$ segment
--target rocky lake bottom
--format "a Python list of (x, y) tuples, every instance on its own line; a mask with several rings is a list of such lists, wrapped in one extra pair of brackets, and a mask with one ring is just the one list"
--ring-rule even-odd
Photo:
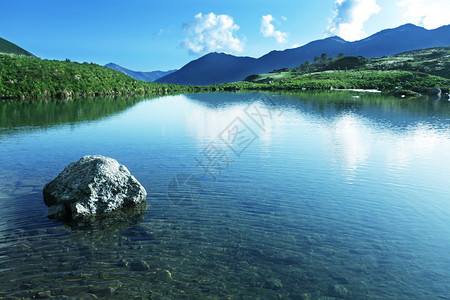
[[(445, 174), (450, 168), (450, 105), (445, 102), (431, 103), (427, 98), (403, 100), (373, 95), (332, 94), (294, 95), (212, 93), (161, 97), (147, 100), (117, 99), (65, 103), (55, 102), (30, 104), (29, 112), (17, 103), (0, 103), (0, 112), (12, 118), (0, 121), (0, 299), (44, 298), (97, 299), (447, 299), (450, 288), (450, 263), (447, 256), (450, 245), (450, 179)], [(146, 205), (124, 210), (108, 217), (73, 224), (47, 219), (41, 189), (70, 163), (88, 154), (100, 154), (117, 159), (141, 182), (148, 192)]]

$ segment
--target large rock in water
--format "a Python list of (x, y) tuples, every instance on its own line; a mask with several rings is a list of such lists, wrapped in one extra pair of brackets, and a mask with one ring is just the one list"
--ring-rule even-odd
[(441, 97), (441, 93), (442, 93), (441, 89), (438, 87), (436, 86), (432, 88), (429, 91), (429, 96), (436, 97)]
[(109, 158), (99, 155), (83, 156), (78, 162), (74, 162), (70, 164), (52, 181), (44, 186), (43, 192), (45, 204), (48, 206), (47, 216), (51, 218), (64, 219), (71, 219), (81, 218), (103, 213), (107, 213), (123, 207), (129, 207), (144, 202), (147, 194), (144, 188), (128, 170), (125, 166), (118, 163), (115, 159)]

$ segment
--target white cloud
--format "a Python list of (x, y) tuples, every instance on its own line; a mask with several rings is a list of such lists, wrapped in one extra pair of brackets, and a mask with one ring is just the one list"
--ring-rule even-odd
[(239, 26), (235, 24), (233, 18), (227, 15), (216, 15), (213, 13), (205, 14), (199, 13), (189, 23), (182, 25), (186, 34), (186, 38), (180, 43), (185, 47), (193, 54), (203, 54), (216, 51), (230, 53), (235, 53), (242, 52), (244, 48), (244, 41), (234, 36), (234, 34), (239, 28)]
[(269, 14), (262, 17), (261, 24), (261, 33), (266, 37), (273, 37), (276, 39), (277, 43), (283, 43), (287, 41), (287, 33), (281, 32), (282, 31), (277, 31), (272, 23), (275, 20), (272, 15)]
[(400, 0), (396, 2), (398, 6), (404, 10), (405, 12), (404, 16), (405, 22), (413, 23), (417, 25), (422, 26), (428, 29), (433, 29), (444, 25), (448, 25), (450, 22), (449, 11), (450, 13), (450, 1), (428, 0)]
[(336, 35), (346, 40), (351, 41), (358, 40), (364, 38), (366, 35), (364, 31), (364, 23), (373, 15), (379, 13), (381, 9), (378, 5), (376, 0), (336, 0), (335, 4), (333, 17), (330, 19), (330, 23), (327, 35)]
[(289, 19), (285, 16), (281, 16), (281, 18), (283, 21), (287, 21)]

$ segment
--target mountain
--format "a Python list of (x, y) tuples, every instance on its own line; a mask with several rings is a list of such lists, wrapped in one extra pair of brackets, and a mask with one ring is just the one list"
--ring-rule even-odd
[(178, 70), (160, 71), (145, 72), (133, 71), (125, 68), (113, 63), (109, 63), (104, 66), (107, 67), (111, 69), (119, 71), (137, 80), (149, 82), (152, 82), (160, 78), (170, 74)]
[(443, 47), (450, 46), (450, 25), (430, 30), (410, 24), (406, 24), (396, 28), (384, 30), (364, 39), (353, 42), (346, 41), (339, 37), (331, 37), (311, 42), (301, 47), (279, 51), (273, 51), (257, 59), (249, 57), (238, 57), (231, 55), (219, 53), (211, 53), (189, 63), (176, 72), (160, 78), (155, 82), (164, 83), (172, 83), (202, 85), (233, 82), (243, 80), (247, 75), (266, 73), (276, 69), (296, 67), (308, 60), (312, 61), (315, 56), (319, 56), (323, 53), (327, 53), (329, 57), (334, 57), (341, 53), (350, 56), (362, 56), (368, 58), (387, 56), (403, 52), (434, 47)]
[(419, 94), (427, 94), (433, 86), (438, 86), (446, 93), (450, 87), (450, 47), (437, 47), (410, 51), (379, 58), (364, 58), (360, 56), (339, 56), (334, 58), (322, 59), (313, 64), (303, 64), (294, 68), (285, 68), (268, 73), (248, 76), (244, 81), (256, 84), (265, 84), (269, 87), (282, 87), (286, 90), (306, 88), (313, 89), (330, 89), (334, 88), (343, 89), (355, 88), (366, 89), (375, 89), (397, 95), (411, 96)]
[(205, 85), (209, 84), (239, 81), (245, 77), (249, 68), (253, 69), (257, 68), (257, 59), (248, 57), (237, 57), (232, 55), (221, 53), (210, 53), (197, 60), (192, 61), (179, 70), (178, 71), (156, 80), (156, 82), (162, 83), (169, 82), (174, 82), (185, 85), (194, 84)]
[(34, 55), (25, 50), (18, 46), (2, 38), (0, 38), (0, 53), (4, 53), (21, 55), (30, 56), (34, 56)]

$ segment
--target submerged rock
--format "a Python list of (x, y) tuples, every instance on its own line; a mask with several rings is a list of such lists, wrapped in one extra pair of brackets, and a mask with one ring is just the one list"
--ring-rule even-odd
[(123, 207), (129, 207), (145, 202), (147, 193), (143, 186), (130, 173), (124, 165), (119, 164), (116, 160), (99, 155), (94, 155), (90, 156), (85, 156), (78, 161), (70, 164), (52, 181), (44, 186), (43, 192), (45, 204), (48, 206), (47, 216), (51, 218), (64, 219), (74, 219), (86, 217), (98, 214), (108, 213)]
[(146, 262), (142, 261), (134, 261), (129, 264), (131, 272), (132, 271), (145, 271), (150, 270), (150, 267)]
[(39, 292), (38, 292), (33, 296), (38, 299), (49, 298), (51, 297), (51, 291), (41, 291)]
[(340, 298), (344, 298), (349, 295), (349, 292), (345, 286), (338, 284), (334, 285), (330, 285), (328, 288), (328, 292), (329, 292), (331, 296)]
[(269, 278), (264, 282), (263, 287), (274, 290), (277, 290), (283, 288), (283, 284), (282, 283), (279, 279), (273, 278)]
[(173, 280), (171, 272), (168, 270), (162, 270), (156, 273), (156, 278), (161, 281), (168, 281)]
[(98, 297), (106, 297), (110, 296), (114, 293), (115, 289), (112, 287), (90, 287), (89, 292), (94, 295)]
[(94, 299), (98, 299), (98, 298), (95, 294), (83, 292), (79, 294), (75, 297), (74, 297), (70, 299), (83, 300)]
[(116, 267), (128, 267), (128, 262), (126, 262), (126, 261), (122, 259), (118, 261), (116, 265), (118, 266)]

